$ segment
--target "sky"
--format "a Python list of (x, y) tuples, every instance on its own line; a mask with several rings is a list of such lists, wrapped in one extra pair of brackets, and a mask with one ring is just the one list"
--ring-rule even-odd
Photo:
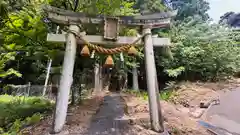
[(208, 12), (211, 18), (213, 18), (214, 23), (215, 22), (218, 22), (220, 18), (220, 16), (221, 16), (227, 12), (231, 11), (235, 12), (239, 12), (240, 14), (240, 0), (207, 0), (210, 4), (210, 8), (209, 12)]

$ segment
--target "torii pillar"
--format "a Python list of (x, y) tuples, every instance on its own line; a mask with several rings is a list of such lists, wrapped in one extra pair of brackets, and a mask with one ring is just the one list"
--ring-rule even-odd
[[(61, 78), (60, 81), (60, 85), (58, 93), (56, 102), (56, 106), (54, 114), (53, 129), (53, 133), (60, 133), (65, 123), (66, 117), (67, 115), (68, 103), (70, 91), (73, 80), (73, 73), (75, 60), (77, 43), (75, 35), (72, 33), (68, 33), (67, 38), (66, 47), (65, 52), (63, 65)], [(79, 27), (75, 25), (70, 25), (69, 28), (70, 30), (78, 32), (79, 31)]]
[(160, 108), (159, 97), (159, 92), (156, 86), (157, 86), (156, 84), (158, 83), (156, 78), (157, 78), (156, 68), (154, 54), (153, 46), (153, 42), (151, 30), (151, 26), (144, 26), (143, 31), (142, 33), (147, 35), (144, 38), (144, 52), (145, 60), (146, 76), (148, 95), (149, 104), (150, 114), (151, 127), (154, 129), (152, 130), (162, 133), (164, 132), (164, 129), (162, 117), (162, 113)]

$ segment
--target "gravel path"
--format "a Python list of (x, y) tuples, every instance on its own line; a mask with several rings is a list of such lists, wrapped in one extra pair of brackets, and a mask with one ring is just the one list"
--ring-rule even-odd
[(104, 97), (104, 101), (102, 107), (101, 105), (100, 109), (93, 118), (91, 123), (90, 126), (87, 131), (84, 135), (169, 135), (165, 133), (161, 134), (146, 129), (140, 126), (136, 125), (131, 125), (129, 120), (124, 111), (126, 103), (125, 102), (118, 93), (111, 93), (111, 94)]
[(108, 95), (104, 97), (104, 101), (99, 111), (94, 117), (86, 134), (84, 135), (119, 135), (123, 134), (123, 130), (126, 130), (128, 124), (117, 121), (117, 119), (121, 119), (124, 115), (124, 104), (121, 99), (119, 94), (115, 93), (114, 94)]
[(125, 115), (125, 107), (126, 103), (125, 102), (118, 93), (111, 93), (111, 95), (108, 95), (104, 97), (104, 101), (102, 106), (101, 106), (99, 111), (94, 117), (87, 131), (84, 135), (170, 135), (166, 132), (162, 133), (157, 133), (150, 130), (144, 128), (138, 125), (133, 124), (129, 124), (131, 123), (129, 117)]

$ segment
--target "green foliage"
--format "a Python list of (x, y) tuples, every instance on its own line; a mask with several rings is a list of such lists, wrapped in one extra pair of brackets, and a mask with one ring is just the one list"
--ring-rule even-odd
[(36, 113), (32, 115), (33, 116), (28, 117), (23, 120), (18, 119), (14, 121), (12, 125), (9, 129), (7, 133), (6, 131), (4, 134), (9, 135), (14, 134), (18, 134), (20, 130), (24, 127), (35, 124), (36, 124), (38, 121), (39, 123), (42, 118), (44, 116), (39, 113)]
[(0, 127), (5, 131), (9, 131), (9, 133), (14, 131), (17, 132), (24, 126), (30, 125), (34, 123), (39, 121), (41, 119), (41, 115), (38, 113), (44, 113), (52, 110), (53, 104), (48, 100), (37, 97), (17, 97), (6, 95), (1, 95), (0, 98)]
[[(232, 75), (239, 71), (239, 56), (237, 47), (231, 46), (235, 42), (239, 42), (239, 35), (219, 26), (210, 25), (205, 21), (209, 18), (207, 12), (209, 8), (208, 2), (201, 0), (171, 0), (174, 9), (178, 9), (178, 13), (175, 19), (177, 21), (172, 23), (171, 31), (167, 30), (161, 30), (160, 37), (170, 37), (175, 45), (172, 49), (172, 53), (173, 59), (169, 59), (169, 57), (163, 56), (163, 50), (170, 54), (169, 48), (160, 49), (156, 51), (157, 63), (157, 69), (165, 68), (162, 71), (170, 77), (175, 79), (179, 77), (186, 79), (192, 78), (201, 79), (214, 79)], [(44, 17), (41, 8), (41, 4), (49, 4), (56, 7), (70, 10), (74, 10), (75, 0), (43, 0), (39, 1), (35, 0), (31, 1), (25, 0), (4, 0), (0, 2), (0, 15), (5, 17), (1, 19), (0, 38), (4, 40), (0, 47), (0, 52), (6, 54), (13, 51), (12, 57), (15, 59), (4, 59), (4, 64), (0, 65), (0, 77), (3, 78), (13, 74), (20, 77), (21, 75), (25, 82), (34, 80), (34, 83), (41, 83), (45, 76), (47, 59), (53, 58), (53, 67), (61, 67), (64, 51), (64, 44), (51, 44), (46, 41), (46, 35), (49, 31), (53, 32), (58, 24), (50, 23), (46, 23), (42, 21)], [(134, 15), (143, 12), (156, 12), (169, 10), (164, 4), (164, 0), (141, 0), (133, 1), (115, 0), (114, 2), (111, 0), (80, 0), (77, 4), (76, 12), (83, 12), (91, 14), (120, 15)], [(124, 53), (124, 69), (121, 64), (119, 54), (117, 54), (113, 57), (118, 70), (128, 72), (132, 67), (139, 66), (143, 59), (143, 48), (140, 47), (138, 56), (134, 58)], [(124, 27), (120, 28), (120, 36), (136, 36), (140, 29)], [(102, 34), (101, 30), (94, 25), (82, 25), (83, 29), (89, 34)], [(82, 68), (90, 65), (95, 62), (79, 57), (80, 61), (85, 61), (86, 64), (81, 64)], [(94, 61), (103, 61), (106, 57), (99, 56)], [(154, 29), (152, 33), (159, 32), (159, 29)], [(19, 52), (26, 52), (20, 54)], [(192, 16), (195, 21), (193, 21)]]
[(166, 6), (163, 4), (163, 0), (137, 0), (136, 5), (137, 8), (144, 12), (144, 11), (149, 12), (156, 12), (163, 11), (167, 10)]
[[(30, 8), (24, 8), (18, 12), (14, 12), (8, 15), (8, 19), (6, 20), (4, 28), (0, 31), (4, 34), (5, 43), (4, 46), (12, 46), (10, 50), (8, 49), (7, 48), (8, 51), (13, 50), (26, 50), (30, 51), (31, 48), (33, 52), (35, 49), (41, 50), (44, 44), (45, 45), (46, 44), (46, 40), (42, 40), (46, 37), (46, 33), (47, 31), (45, 25), (42, 21), (41, 14), (41, 12), (37, 11), (39, 10), (32, 7), (28, 7)], [(38, 47), (40, 48), (35, 48)]]
[[(46, 68), (47, 60), (50, 56), (54, 61), (59, 55), (63, 51), (59, 51), (65, 47), (63, 45), (55, 44), (48, 43), (46, 40), (46, 36), (48, 32), (47, 25), (42, 21), (43, 14), (40, 9), (41, 4), (46, 3), (43, 1), (27, 1), (23, 0), (14, 2), (14, 1), (5, 2), (8, 6), (8, 11), (7, 15), (4, 19), (4, 23), (2, 28), (0, 30), (1, 36), (3, 40), (0, 47), (0, 52), (7, 54), (10, 52), (14, 53), (14, 60), (9, 61), (4, 63), (8, 63), (7, 68), (10, 68), (8, 73), (6, 69), (5, 70), (4, 76), (6, 76), (14, 73), (19, 76), (13, 69), (18, 70), (22, 75), (22, 79), (26, 82), (30, 81), (30, 80), (34, 83), (38, 83), (42, 80), (41, 76), (45, 73)], [(5, 80), (10, 78), (8, 76)], [(10, 82), (15, 84), (17, 82)]]
[(124, 91), (123, 92), (134, 95), (135, 96), (143, 98), (144, 100), (148, 100), (148, 95), (146, 91), (140, 90), (133, 90), (129, 89)]
[(181, 73), (185, 71), (185, 68), (181, 66), (175, 69), (166, 69), (165, 71), (168, 75), (170, 77), (176, 77), (180, 75)]
[(5, 67), (8, 61), (16, 59), (15, 58), (15, 53), (3, 53), (1, 54), (0, 55), (0, 78), (3, 78), (13, 74), (14, 75), (19, 76), (17, 77), (21, 77), (21, 74), (15, 70), (11, 68), (6, 70), (5, 71)]
[(0, 0), (0, 16), (2, 17), (6, 16), (7, 4), (7, 2), (2, 0), (1, 2)]
[(161, 91), (160, 94), (160, 98), (165, 101), (171, 100), (170, 99), (173, 94), (173, 91), (167, 90), (165, 91)]
[(207, 20), (209, 19), (209, 16), (207, 12), (210, 8), (209, 3), (205, 0), (171, 0), (171, 4), (173, 8), (173, 9), (178, 10), (178, 13), (176, 17), (175, 18), (176, 20), (180, 20), (182, 21), (187, 18), (189, 17), (200, 16), (202, 20), (206, 21)]
[(240, 71), (240, 47), (236, 45), (236, 41), (233, 35), (233, 32), (237, 37), (238, 34), (230, 29), (223, 26), (217, 25), (211, 25), (207, 23), (198, 22), (194, 21), (190, 21), (182, 24), (172, 28), (171, 33), (171, 39), (175, 44), (172, 50), (173, 59), (164, 58), (159, 61), (159, 65), (164, 67), (169, 76), (175, 77), (179, 74), (186, 79), (193, 79), (214, 80), (234, 75)]
[[(140, 90), (142, 91), (138, 90), (126, 90), (123, 92), (134, 95), (135, 96), (143, 98), (144, 100), (148, 100), (148, 93), (146, 91)], [(160, 92), (159, 96), (161, 100), (163, 100), (167, 101), (171, 99), (171, 97), (175, 94), (173, 90), (164, 90)]]
[[(76, 11), (79, 12), (84, 12), (86, 13), (95, 15), (95, 14), (114, 15), (131, 15), (137, 12), (138, 10), (132, 8), (132, 7), (135, 3), (133, 2), (121, 0), (90, 0), (92, 1), (86, 0), (79, 0), (79, 2), (77, 5)], [(74, 0), (67, 0), (69, 1), (63, 0), (50, 0), (49, 4), (53, 6), (61, 8), (70, 10), (74, 10), (74, 8), (73, 8), (75, 5)]]

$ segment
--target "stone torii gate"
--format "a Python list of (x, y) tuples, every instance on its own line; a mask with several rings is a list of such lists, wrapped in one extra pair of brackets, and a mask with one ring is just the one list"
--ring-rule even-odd
[[(145, 65), (146, 69), (147, 85), (148, 92), (150, 113), (150, 117), (152, 129), (158, 132), (164, 132), (163, 121), (159, 100), (159, 92), (157, 87), (157, 75), (155, 63), (153, 47), (171, 46), (170, 38), (159, 38), (151, 36), (151, 28), (155, 28), (166, 27), (170, 24), (171, 17), (175, 16), (176, 12), (166, 12), (135, 16), (120, 16), (113, 18), (100, 15), (96, 16), (88, 16), (83, 13), (78, 13), (57, 8), (49, 6), (43, 8), (48, 13), (48, 19), (54, 22), (62, 24), (69, 25), (69, 30), (72, 31), (78, 32), (81, 37), (93, 44), (106, 45), (106, 44), (116, 46), (129, 44), (137, 40), (139, 37), (126, 37), (122, 36), (118, 37), (118, 32), (119, 24), (123, 25), (140, 26), (144, 29), (142, 32), (144, 39), (137, 42), (136, 44), (140, 45), (144, 44)], [(77, 44), (81, 44), (85, 43), (80, 39), (77, 39), (74, 34), (70, 32), (65, 34), (48, 34), (47, 41), (52, 42), (57, 42), (66, 43), (66, 47), (62, 71), (62, 75), (60, 81), (60, 85), (58, 93), (56, 105), (56, 109), (54, 115), (53, 132), (57, 133), (61, 132), (67, 116), (68, 100), (71, 86), (73, 78), (72, 79), (73, 72), (76, 53)], [(88, 23), (97, 24), (101, 24), (105, 23), (105, 30), (104, 36), (90, 35), (85, 35), (84, 31), (81, 34), (79, 30), (78, 24), (86, 24)]]

